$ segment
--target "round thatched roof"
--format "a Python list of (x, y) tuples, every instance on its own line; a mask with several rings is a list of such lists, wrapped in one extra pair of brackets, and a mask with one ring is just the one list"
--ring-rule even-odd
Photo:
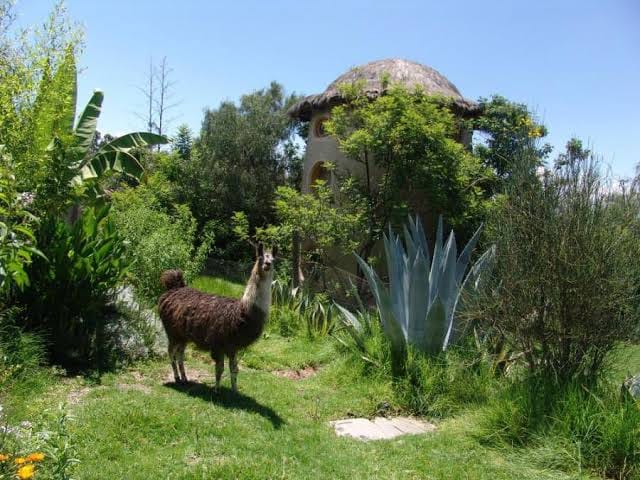
[(323, 93), (307, 96), (292, 106), (288, 112), (290, 116), (304, 120), (310, 120), (313, 110), (323, 110), (342, 103), (343, 99), (339, 91), (339, 85), (345, 83), (352, 83), (359, 80), (365, 80), (365, 93), (373, 99), (384, 92), (382, 84), (382, 74), (388, 74), (391, 83), (400, 83), (410, 88), (418, 86), (422, 87), (426, 93), (445, 96), (453, 100), (453, 106), (458, 113), (463, 116), (472, 116), (477, 113), (477, 104), (464, 98), (455, 86), (445, 77), (434, 69), (416, 62), (400, 59), (386, 59), (368, 63), (351, 69), (332, 82)]

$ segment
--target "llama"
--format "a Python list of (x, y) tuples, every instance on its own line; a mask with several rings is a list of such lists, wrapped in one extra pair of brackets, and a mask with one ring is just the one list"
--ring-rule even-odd
[(257, 257), (243, 295), (240, 300), (209, 294), (187, 287), (181, 270), (168, 270), (162, 274), (161, 281), (166, 290), (158, 300), (159, 313), (168, 337), (168, 349), (174, 376), (176, 383), (187, 383), (187, 379), (184, 367), (184, 353), (187, 343), (192, 342), (199, 348), (210, 352), (215, 365), (216, 388), (219, 388), (224, 368), (224, 356), (228, 357), (233, 391), (237, 391), (237, 352), (255, 342), (260, 336), (268, 317), (271, 300), (271, 289), (276, 249), (265, 250), (260, 243), (256, 248)]

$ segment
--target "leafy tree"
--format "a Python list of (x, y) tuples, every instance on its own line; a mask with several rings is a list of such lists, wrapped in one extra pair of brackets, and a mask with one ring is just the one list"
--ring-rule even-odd
[[(251, 229), (272, 222), (276, 186), (290, 181), (301, 161), (294, 140), (296, 123), (285, 114), (288, 107), (297, 98), (293, 95), (286, 96), (282, 86), (274, 82), (267, 88), (242, 96), (239, 103), (223, 102), (218, 108), (206, 111), (200, 137), (191, 153), (191, 161), (184, 164), (184, 169), (176, 180), (180, 186), (181, 201), (188, 203), (201, 226), (213, 219), (228, 221), (236, 211), (246, 212)], [(233, 236), (230, 230), (219, 233), (216, 237), (223, 242)]]
[(411, 91), (400, 85), (391, 85), (385, 95), (372, 100), (364, 92), (360, 83), (343, 87), (346, 104), (333, 108), (331, 118), (326, 125), (327, 131), (336, 138), (342, 153), (359, 163), (361, 173), (336, 170), (336, 175), (340, 180), (340, 202), (349, 204), (352, 211), (362, 212), (364, 238), (357, 253), (363, 258), (368, 258), (388, 223), (397, 224), (405, 220), (411, 210), (434, 218), (441, 214), (467, 238), (483, 216), (486, 206), (483, 184), (492, 179), (492, 172), (453, 138), (459, 127), (458, 121), (448, 109), (443, 99), (429, 96), (419, 89)]
[(334, 191), (322, 181), (318, 181), (314, 187), (314, 194), (303, 194), (288, 186), (277, 187), (274, 205), (277, 223), (264, 229), (258, 229), (257, 238), (266, 242), (280, 243), (285, 252), (290, 245), (293, 235), (297, 234), (303, 239), (310, 242), (312, 246), (307, 252), (308, 258), (324, 259), (328, 250), (336, 247), (345, 252), (350, 252), (357, 248), (360, 235), (358, 231), (361, 223), (361, 219), (358, 212), (352, 212), (334, 203)]
[(193, 136), (191, 130), (187, 124), (183, 124), (178, 127), (178, 130), (176, 136), (173, 141), (173, 148), (179, 155), (183, 160), (190, 160), (192, 148), (193, 148)]
[(501, 96), (496, 95), (489, 98), (480, 98), (479, 104), (482, 114), (470, 122), (473, 129), (479, 131), (484, 135), (484, 139), (474, 145), (474, 154), (480, 158), (484, 165), (494, 170), (496, 174), (495, 182), (491, 187), (491, 191), (501, 191), (504, 181), (512, 173), (516, 160), (525, 156), (538, 159), (530, 167), (534, 169), (541, 166), (551, 151), (551, 146), (547, 144), (540, 144), (540, 140), (547, 135), (547, 128), (536, 120), (526, 105), (512, 102)]
[(11, 0), (0, 0), (0, 139), (12, 156), (16, 167), (16, 176), (21, 190), (33, 190), (44, 152), (51, 138), (67, 128), (67, 124), (73, 122), (75, 103), (75, 87), (71, 80), (75, 75), (75, 55), (82, 46), (82, 32), (69, 21), (63, 2), (56, 3), (48, 19), (43, 26), (28, 33), (20, 32), (14, 33), (12, 22), (14, 16)]

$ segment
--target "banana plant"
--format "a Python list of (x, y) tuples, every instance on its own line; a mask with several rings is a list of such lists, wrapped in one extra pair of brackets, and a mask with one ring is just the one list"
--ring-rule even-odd
[[(373, 268), (357, 255), (357, 259), (366, 278), (376, 303), (385, 335), (389, 338), (395, 358), (405, 352), (408, 344), (426, 354), (433, 355), (444, 350), (463, 334), (456, 321), (456, 313), (464, 300), (464, 293), (468, 290), (478, 288), (495, 256), (495, 248), (491, 247), (467, 271), (472, 253), (478, 241), (483, 226), (481, 225), (458, 256), (454, 232), (450, 232), (448, 239), (444, 242), (442, 217), (439, 218), (434, 248), (431, 256), (420, 219), (416, 216), (415, 220), (411, 218), (403, 229), (404, 240), (390, 228), (384, 236), (384, 243), (390, 286), (385, 286)], [(356, 317), (345, 309), (340, 308), (347, 324), (357, 328)]]
[[(70, 168), (74, 174), (70, 181), (74, 184), (82, 183), (89, 180), (97, 178), (109, 170), (115, 171), (139, 179), (144, 171), (138, 160), (137, 153), (141, 148), (161, 144), (166, 144), (168, 141), (166, 137), (148, 132), (141, 132), (129, 133), (115, 139), (101, 146), (95, 153), (91, 153), (91, 147), (96, 131), (97, 121), (100, 114), (104, 96), (103, 92), (96, 90), (79, 118), (74, 133), (74, 145), (68, 150), (71, 157)], [(50, 148), (56, 148), (53, 141)]]
[[(46, 149), (47, 155), (51, 157), (51, 164), (55, 166), (55, 181), (60, 185), (78, 185), (100, 177), (106, 172), (110, 170), (132, 177), (139, 180), (144, 170), (138, 159), (138, 154), (142, 148), (168, 143), (167, 137), (147, 132), (138, 132), (126, 134), (103, 145), (96, 151), (92, 149), (96, 132), (97, 122), (101, 112), (104, 95), (100, 90), (94, 91), (88, 103), (74, 125), (77, 100), (77, 72), (74, 50), (70, 47), (65, 53), (62, 63), (52, 76), (45, 70), (35, 103), (36, 107), (35, 135)], [(90, 186), (95, 188), (95, 183)]]

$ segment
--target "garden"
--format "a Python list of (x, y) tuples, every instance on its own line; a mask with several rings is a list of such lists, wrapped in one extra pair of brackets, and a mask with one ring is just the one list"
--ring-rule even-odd
[[(549, 131), (527, 106), (498, 95), (463, 104), (381, 75), (377, 95), (361, 80), (339, 85), (339, 96), (319, 128), (313, 116), (297, 115), (306, 99), (275, 83), (204, 111), (200, 133), (183, 124), (174, 132), (163, 131), (161, 102), (144, 130), (113, 136), (100, 131), (100, 117), (118, 93), (95, 90), (89, 98), (78, 98), (78, 60), (84, 45), (83, 31), (70, 19), (63, 3), (56, 3), (44, 25), (21, 31), (15, 26), (15, 3), (0, 0), (0, 479), (227, 478), (640, 479), (640, 177), (615, 183), (598, 156), (574, 137), (558, 152), (545, 142)], [(366, 441), (336, 434), (331, 421), (399, 417), (424, 420), (434, 427), (429, 433)], [(307, 183), (305, 140), (335, 141), (341, 157), (322, 163), (322, 175)], [(258, 322), (246, 349), (232, 332)], [(221, 321), (215, 340), (197, 330)], [(217, 386), (218, 362), (226, 356), (230, 362)], [(461, 141), (464, 132), (473, 132), (473, 142)]]

